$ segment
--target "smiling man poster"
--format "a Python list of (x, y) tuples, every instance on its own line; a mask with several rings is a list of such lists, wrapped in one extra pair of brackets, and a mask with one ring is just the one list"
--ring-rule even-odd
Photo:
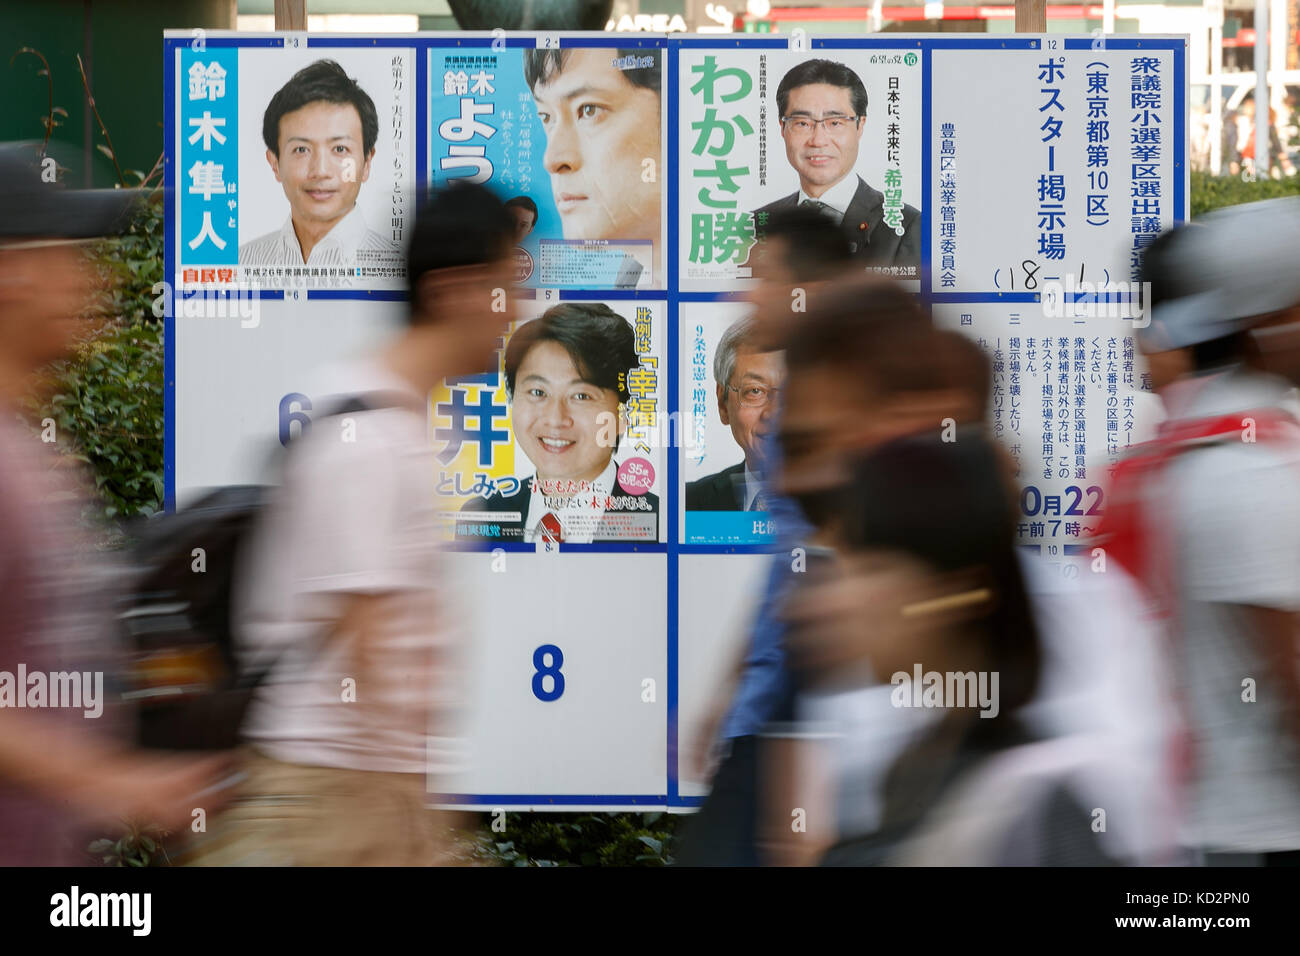
[(299, 70), (271, 99), (263, 115), (262, 132), (266, 162), (288, 201), (290, 213), (279, 228), (240, 245), (239, 265), (249, 267), (296, 267), (316, 279), (322, 269), (354, 271), (360, 263), (376, 262), (398, 256), (398, 247), (389, 237), (371, 227), (357, 202), (363, 186), (370, 180), (381, 127), (375, 101), (335, 60), (321, 59)]

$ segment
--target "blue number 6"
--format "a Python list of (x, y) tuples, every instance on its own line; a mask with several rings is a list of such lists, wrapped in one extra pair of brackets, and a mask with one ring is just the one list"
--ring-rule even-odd
[[(537, 648), (533, 655), (533, 662), (536, 672), (532, 679), (532, 689), (535, 696), (543, 702), (550, 702), (558, 699), (564, 693), (565, 681), (560, 669), (563, 664), (563, 654), (556, 645), (547, 644)], [(552, 689), (548, 692), (544, 688), (544, 679), (547, 675), (553, 679)], [(548, 655), (553, 662), (548, 665), (543, 662)]]

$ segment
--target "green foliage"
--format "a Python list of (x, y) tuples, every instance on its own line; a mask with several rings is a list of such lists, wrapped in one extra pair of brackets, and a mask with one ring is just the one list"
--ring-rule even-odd
[(61, 451), (90, 466), (99, 497), (97, 517), (109, 519), (152, 514), (161, 509), (164, 494), (163, 399), (163, 324), (152, 315), (153, 284), (164, 279), (162, 195), (157, 192), (139, 206), (128, 233), (96, 243), (92, 253), (93, 266), (102, 281), (95, 308), (98, 317), (87, 322), (87, 333), (69, 358), (51, 365), (25, 408), (30, 426), (38, 431), (44, 418), (53, 418)]
[(171, 865), (171, 861), (167, 854), (165, 843), (169, 832), (156, 825), (139, 825), (128, 823), (123, 825), (123, 834), (118, 839), (104, 838), (93, 841), (86, 849), (89, 854), (100, 859), (103, 865), (121, 867), (139, 867)]
[(101, 297), (100, 307), (104, 313), (116, 317), (120, 322), (133, 325), (162, 323), (153, 313), (153, 284), (164, 279), (165, 223), (163, 192), (155, 189), (137, 207), (129, 230), (121, 235), (97, 241), (94, 250), (94, 262), (107, 287)]
[(491, 817), (487, 816), (477, 830), (461, 836), (460, 862), (523, 867), (578, 866), (665, 866), (672, 863), (671, 851), (676, 837), (679, 818), (662, 812), (589, 814), (561, 813), (508, 814), (506, 833), (496, 833), (491, 830)]
[(1191, 217), (1195, 219), (1217, 208), (1274, 198), (1300, 195), (1300, 176), (1289, 177), (1278, 180), (1264, 179), (1254, 182), (1243, 181), (1239, 176), (1216, 176), (1202, 172), (1191, 172)]
[(164, 490), (163, 467), (163, 346), (161, 325), (153, 324), (132, 325), (112, 322), (79, 346), (72, 358), (52, 365), (43, 393), (49, 397), (29, 400), (28, 409), (34, 422), (53, 417), (63, 451), (91, 467), (104, 518), (150, 515), (161, 509)]

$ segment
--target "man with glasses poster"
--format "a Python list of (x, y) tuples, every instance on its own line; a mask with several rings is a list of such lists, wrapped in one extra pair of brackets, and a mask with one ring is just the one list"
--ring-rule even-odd
[(861, 267), (906, 267), (908, 277), (915, 276), (920, 260), (921, 231), (920, 212), (913, 206), (904, 204), (901, 226), (892, 229), (884, 220), (883, 195), (854, 172), (865, 127), (868, 102), (867, 92), (860, 77), (845, 65), (824, 59), (809, 59), (788, 70), (778, 86), (776, 97), (787, 159), (799, 176), (799, 190), (754, 211), (755, 234), (762, 237), (767, 217), (776, 210), (808, 205), (838, 222), (850, 245), (855, 260)]
[(686, 484), (686, 510), (691, 511), (767, 511), (766, 503), (762, 494), (764, 437), (775, 422), (780, 391), (784, 378), (784, 366), (781, 351), (765, 351), (759, 343), (753, 319), (742, 318), (731, 325), (722, 336), (714, 356), (713, 365), (718, 411), (722, 424), (730, 427), (733, 437), (744, 453), (744, 461)]

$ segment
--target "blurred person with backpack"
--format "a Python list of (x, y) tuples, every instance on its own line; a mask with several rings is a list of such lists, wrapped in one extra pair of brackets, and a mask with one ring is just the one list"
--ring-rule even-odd
[(512, 282), (511, 245), (515, 222), (500, 201), (482, 186), (459, 182), (434, 192), (418, 215), (408, 255), (409, 324), (373, 356), (333, 368), (334, 394), (321, 405), (333, 414), (292, 442), (280, 487), (273, 493), (235, 578), (234, 629), (240, 664), (246, 672), (265, 675), (256, 685), (243, 724), (246, 780), (236, 801), (198, 845), (193, 862), (205, 865), (430, 865), (440, 860), (442, 837), (438, 815), (425, 808), (426, 775), (457, 769), (461, 749), (455, 733), (457, 637), (451, 595), (439, 589), (433, 450), (427, 434), (428, 394), (442, 380), (489, 370), (509, 318), (499, 307)]
[(1161, 237), (1147, 254), (1144, 271), (1155, 301), (1151, 324), (1141, 336), (1169, 417), (1152, 441), (1134, 447), (1115, 469), (1098, 543), (1142, 581), (1154, 610), (1168, 629), (1186, 735), (1180, 770), (1186, 808), (1182, 842), (1209, 864), (1276, 864), (1300, 861), (1300, 671), (1297, 667), (1297, 626), (1300, 622), (1300, 423), (1295, 418), (1294, 385), (1300, 317), (1300, 277), (1292, 261), (1300, 242), (1300, 200), (1282, 199), (1229, 207)]

